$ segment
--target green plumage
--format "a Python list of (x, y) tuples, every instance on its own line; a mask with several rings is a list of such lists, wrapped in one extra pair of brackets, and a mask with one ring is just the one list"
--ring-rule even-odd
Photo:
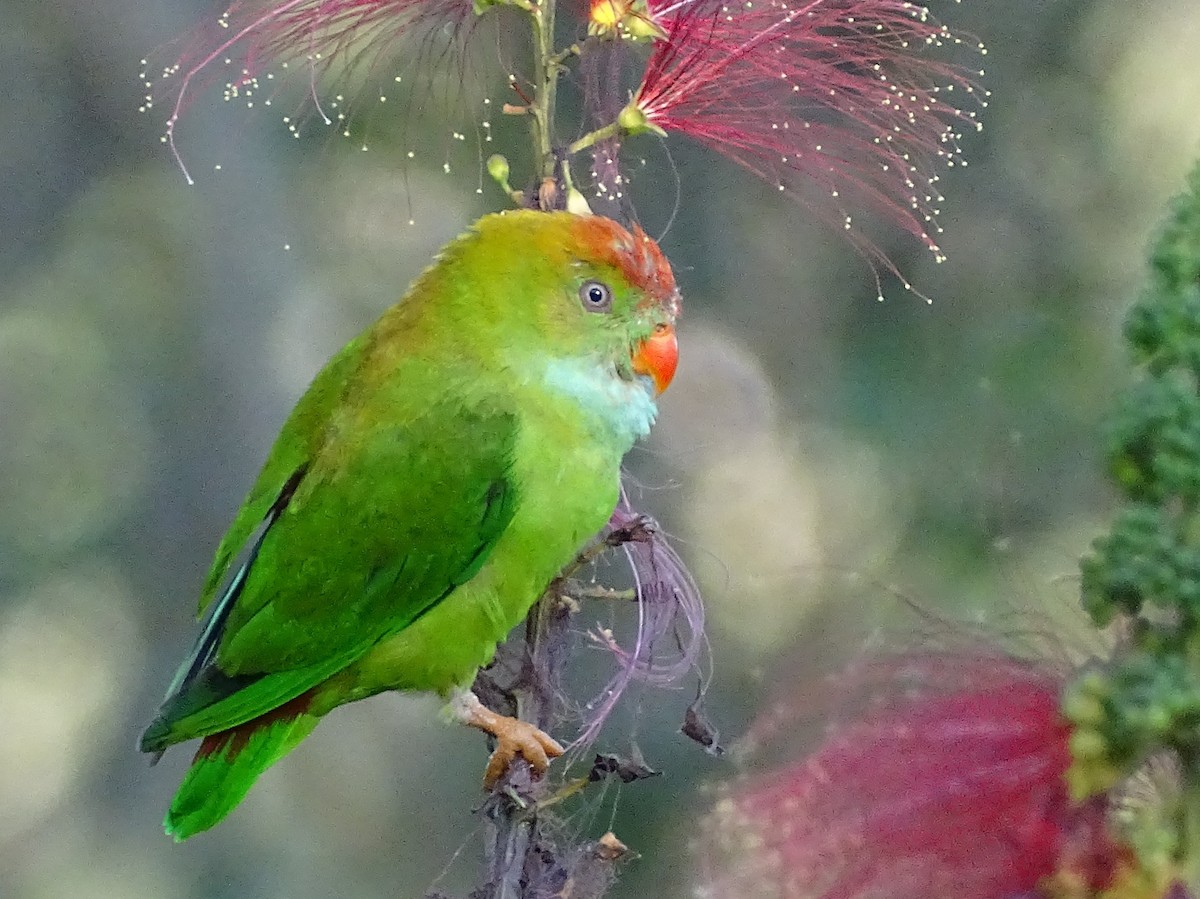
[[(519, 211), (487, 218), (448, 247), (404, 299), (327, 363), (292, 412), (255, 483), (218, 549), (199, 604), (207, 625), (140, 744), (149, 753), (192, 738), (206, 738), (167, 815), (166, 830), (180, 840), (215, 824), (239, 802), (262, 771), (292, 749), (332, 707), (389, 689), (450, 691), (466, 686), (559, 570), (606, 521), (617, 499), (621, 457), (654, 419), (653, 389), (629, 370), (632, 349), (675, 314), (674, 284), (656, 247), (605, 219)], [(598, 314), (581, 303), (581, 289), (596, 281), (611, 289), (611, 307)]]
[(164, 820), (164, 829), (168, 835), (179, 841), (208, 828), (226, 816), (246, 795), (261, 772), (284, 756), (309, 734), (319, 721), (317, 716), (301, 712), (265, 722), (242, 734), (235, 730), (197, 756), (179, 788)]

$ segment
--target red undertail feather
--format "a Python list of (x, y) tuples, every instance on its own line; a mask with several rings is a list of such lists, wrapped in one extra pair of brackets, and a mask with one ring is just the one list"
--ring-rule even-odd
[(236, 757), (247, 747), (254, 733), (277, 722), (286, 722), (296, 718), (308, 711), (313, 699), (311, 689), (274, 709), (236, 727), (210, 735), (204, 738), (194, 757), (193, 762), (210, 757), (219, 752), (230, 758)]
[(235, 727), (206, 737), (202, 742), (164, 820), (164, 829), (179, 842), (215, 825), (238, 805), (264, 771), (284, 756), (312, 731), (320, 717), (311, 713), (313, 694), (310, 690), (273, 710)]

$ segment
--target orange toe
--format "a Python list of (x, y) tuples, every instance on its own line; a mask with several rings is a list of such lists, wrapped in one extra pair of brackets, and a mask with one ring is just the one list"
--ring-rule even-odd
[(484, 788), (490, 790), (503, 775), (519, 753), (536, 773), (541, 774), (547, 770), (551, 759), (561, 756), (565, 750), (558, 742), (531, 723), (499, 714), (488, 709), (471, 693), (465, 693), (458, 698), (456, 706), (457, 718), (463, 723), (491, 734), (497, 741), (497, 745), (488, 763), (484, 777)]
[(562, 755), (565, 749), (554, 739), (532, 724), (514, 718), (497, 715), (490, 727), (484, 728), (496, 738), (498, 744), (489, 761), (484, 778), (484, 788), (490, 790), (505, 772), (519, 753), (536, 773), (541, 774), (547, 770), (551, 759)]

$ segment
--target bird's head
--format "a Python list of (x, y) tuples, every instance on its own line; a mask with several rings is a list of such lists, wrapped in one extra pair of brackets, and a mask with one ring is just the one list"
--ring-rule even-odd
[(487, 283), (496, 342), (518, 352), (531, 347), (551, 358), (595, 366), (628, 383), (645, 385), (654, 395), (666, 389), (674, 374), (679, 356), (673, 323), (680, 310), (680, 298), (670, 266), (656, 243), (635, 225), (632, 231), (607, 218), (562, 212), (515, 211), (483, 217), (475, 226), (473, 238), (463, 249), (463, 260)]
[(612, 220), (596, 216), (578, 217), (569, 227), (577, 258), (572, 264), (573, 277), (569, 281), (585, 314), (581, 330), (599, 346), (616, 347), (615, 367), (622, 377), (648, 377), (653, 383), (657, 394), (666, 389), (674, 375), (679, 357), (674, 322), (680, 310), (680, 298), (670, 266), (656, 243), (635, 225), (631, 233)]

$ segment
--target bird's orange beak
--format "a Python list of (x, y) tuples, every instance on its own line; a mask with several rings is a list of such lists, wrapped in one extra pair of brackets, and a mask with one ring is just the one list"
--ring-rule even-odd
[(653, 380), (658, 393), (664, 392), (673, 378), (678, 362), (678, 344), (673, 326), (669, 324), (659, 324), (653, 334), (637, 345), (631, 357), (633, 370), (636, 374), (648, 376)]

